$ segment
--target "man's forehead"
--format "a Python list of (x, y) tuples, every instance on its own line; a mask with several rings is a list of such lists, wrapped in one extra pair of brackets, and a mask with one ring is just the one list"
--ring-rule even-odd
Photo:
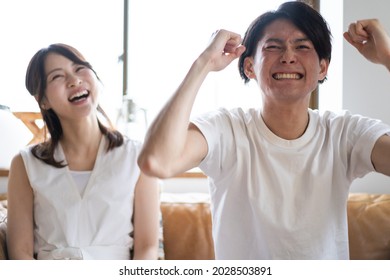
[[(262, 41), (265, 43), (276, 43), (281, 44), (286, 42), (287, 41), (286, 39), (277, 37), (272, 37), (268, 38), (264, 38)], [(298, 43), (311, 42), (309, 38), (305, 37), (297, 37), (287, 40), (289, 41), (293, 43)]]
[(263, 35), (260, 39), (260, 41), (265, 42), (273, 41), (274, 42), (282, 42), (289, 41), (298, 42), (310, 41), (307, 35), (290, 21), (285, 19), (279, 19), (272, 22), (263, 29)]

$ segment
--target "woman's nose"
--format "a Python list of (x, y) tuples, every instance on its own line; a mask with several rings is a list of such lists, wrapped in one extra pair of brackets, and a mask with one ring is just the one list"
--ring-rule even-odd
[(68, 87), (74, 87), (79, 85), (83, 82), (82, 81), (77, 75), (70, 75), (68, 78)]

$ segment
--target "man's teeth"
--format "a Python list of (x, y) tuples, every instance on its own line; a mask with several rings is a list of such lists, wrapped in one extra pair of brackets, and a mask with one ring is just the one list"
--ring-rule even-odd
[(300, 74), (294, 73), (276, 73), (278, 74), (274, 74), (274, 78), (277, 80), (286, 79), (293, 79), (297, 80), (301, 78), (302, 76)]

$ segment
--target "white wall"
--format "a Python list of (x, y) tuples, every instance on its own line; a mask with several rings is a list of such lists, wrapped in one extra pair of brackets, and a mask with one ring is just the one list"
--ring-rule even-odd
[(161, 190), (162, 192), (173, 193), (182, 193), (186, 192), (195, 193), (209, 193), (208, 184), (208, 180), (205, 178), (170, 178), (172, 179), (168, 179), (162, 180), (161, 185)]
[[(349, 110), (353, 113), (357, 113), (367, 116), (380, 119), (390, 124), (390, 74), (383, 66), (373, 64), (364, 59), (356, 50), (351, 47), (348, 43), (344, 42), (343, 47), (343, 108)], [(389, 33), (390, 30), (390, 17), (387, 15), (390, 8), (390, 2), (379, 0), (344, 0), (344, 29), (346, 30), (350, 22), (366, 18), (377, 18), (381, 20)], [(356, 180), (352, 186), (352, 191), (357, 192), (390, 193), (390, 178), (379, 174), (372, 173), (362, 179)]]
[(3, 194), (7, 192), (7, 178), (3, 177), (0, 177), (0, 194)]
[(326, 83), (325, 82), (319, 86), (319, 111), (340, 111), (342, 107), (342, 77), (343, 65), (342, 61), (343, 37), (343, 33), (344, 29), (343, 24), (343, 2), (339, 0), (321, 0), (320, 11), (321, 13), (328, 23), (332, 33), (332, 54), (330, 66), (328, 70)]

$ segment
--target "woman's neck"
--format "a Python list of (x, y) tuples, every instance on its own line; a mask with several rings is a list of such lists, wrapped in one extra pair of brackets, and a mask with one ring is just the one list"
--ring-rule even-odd
[(96, 119), (96, 123), (92, 122), (83, 123), (79, 123), (75, 125), (63, 125), (63, 136), (60, 141), (61, 146), (64, 152), (66, 160), (70, 169), (75, 170), (92, 170), (96, 159), (100, 143), (102, 136), (97, 120)]

